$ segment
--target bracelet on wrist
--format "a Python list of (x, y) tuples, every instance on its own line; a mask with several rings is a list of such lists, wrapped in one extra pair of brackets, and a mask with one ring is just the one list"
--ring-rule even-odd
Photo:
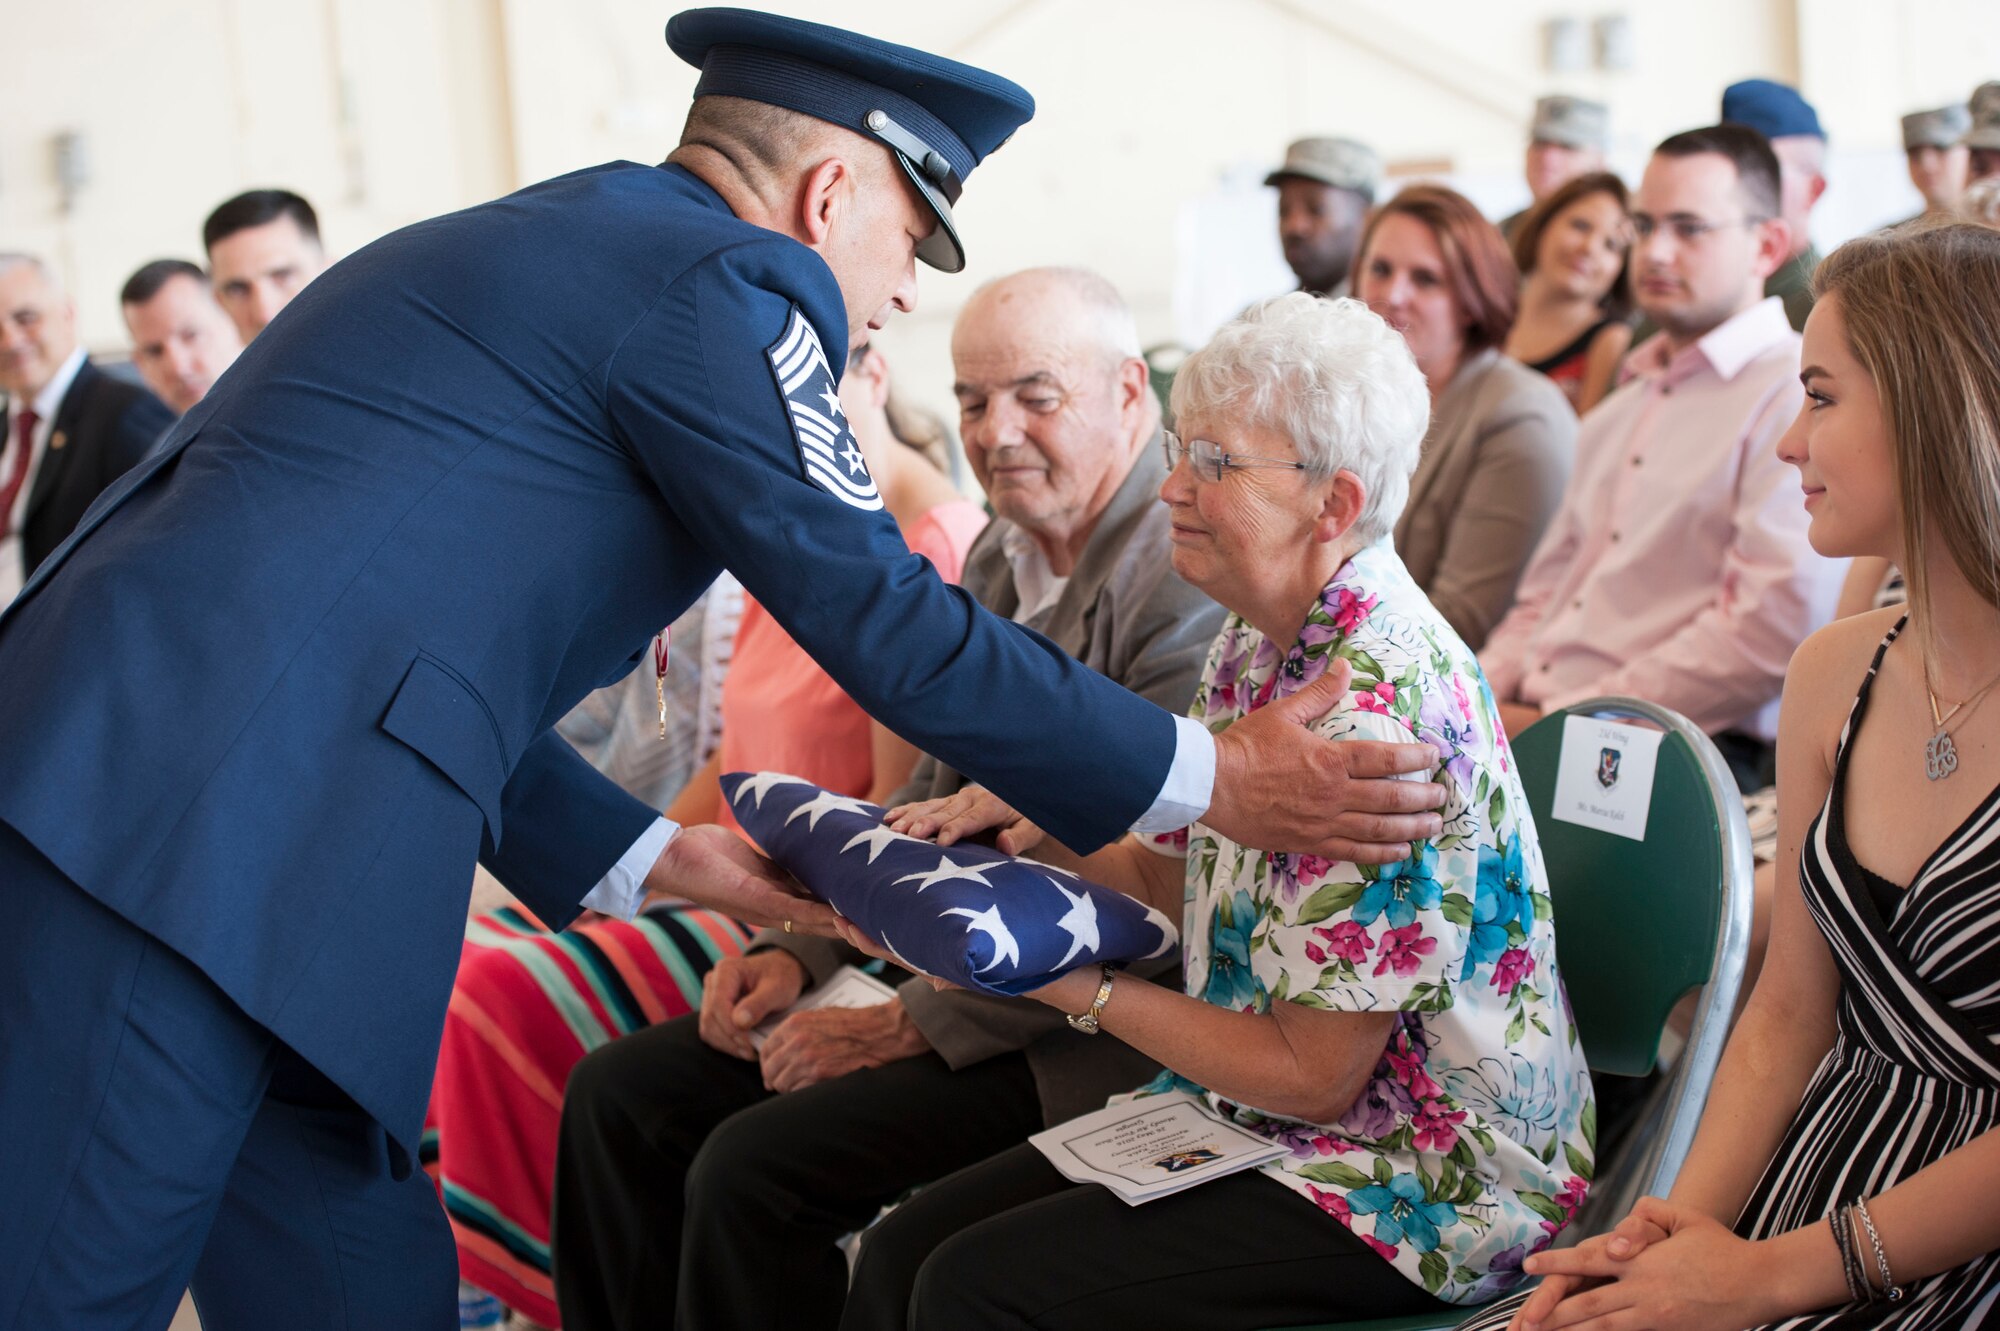
[(1073, 1029), (1092, 1036), (1100, 1031), (1101, 1013), (1111, 994), (1116, 970), (1109, 962), (1101, 965), (1100, 983), (1090, 1007), (1083, 1014), (1066, 1014), (1066, 1021)]
[(1845, 1209), (1836, 1207), (1827, 1217), (1837, 1248), (1843, 1275), (1851, 1303), (1861, 1303), (1868, 1299), (1865, 1282), (1861, 1279), (1856, 1255), (1853, 1250), (1851, 1232), (1848, 1226), (1844, 1224)]
[(1894, 1280), (1883, 1243), (1867, 1209), (1865, 1199), (1857, 1199), (1852, 1210), (1859, 1218), (1874, 1256), (1881, 1282), (1881, 1288), (1887, 1300), (1892, 1303), (1899, 1301), (1903, 1295), (1903, 1290)]

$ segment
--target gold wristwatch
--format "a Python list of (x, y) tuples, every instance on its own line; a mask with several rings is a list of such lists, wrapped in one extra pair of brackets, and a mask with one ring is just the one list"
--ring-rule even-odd
[(1080, 1032), (1093, 1035), (1099, 1032), (1102, 1012), (1111, 994), (1116, 971), (1112, 964), (1106, 963), (1101, 966), (1101, 981), (1087, 1013), (1066, 1016), (1066, 1020), (1071, 1027)]

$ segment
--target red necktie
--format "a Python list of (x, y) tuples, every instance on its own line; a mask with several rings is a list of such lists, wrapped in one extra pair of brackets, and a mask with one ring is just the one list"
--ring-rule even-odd
[(31, 409), (23, 408), (15, 416), (15, 447), (11, 464), (4, 482), (0, 482), (0, 539), (6, 539), (13, 534), (12, 516), (15, 503), (27, 475), (39, 416)]

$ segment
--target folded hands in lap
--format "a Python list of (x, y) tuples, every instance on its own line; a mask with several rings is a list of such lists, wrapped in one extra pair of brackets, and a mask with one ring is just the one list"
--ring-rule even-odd
[(796, 1013), (779, 1023), (759, 1050), (750, 1034), (768, 1018), (796, 1002), (810, 979), (803, 964), (789, 953), (773, 949), (722, 959), (706, 974), (697, 1027), (703, 1041), (724, 1054), (759, 1062), (767, 1090), (792, 1092), (860, 1069), (879, 1066), (929, 1051), (930, 1045), (899, 1000), (861, 1009), (826, 1008)]
[(747, 1061), (759, 1057), (750, 1035), (765, 1019), (796, 1002), (809, 980), (803, 963), (787, 952), (773, 949), (721, 959), (705, 974), (697, 1027), (702, 1040), (712, 1048)]
[(792, 1092), (863, 1069), (872, 1068), (928, 1052), (931, 1047), (898, 998), (865, 1008), (823, 1008), (794, 1014), (779, 1025), (762, 1048), (761, 1061), (766, 1088), (779, 1092)]
[(1774, 1292), (1772, 1264), (1760, 1257), (1757, 1244), (1739, 1237), (1709, 1214), (1655, 1198), (1644, 1198), (1615, 1230), (1568, 1249), (1549, 1250), (1527, 1259), (1527, 1272), (1547, 1277), (1511, 1320), (1508, 1331), (1738, 1331), (1784, 1315)]

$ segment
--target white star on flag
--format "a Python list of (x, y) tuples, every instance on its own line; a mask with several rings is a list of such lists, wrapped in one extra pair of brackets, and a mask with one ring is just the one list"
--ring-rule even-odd
[(1097, 962), (1125, 964), (1172, 950), (1177, 940), (1172, 921), (1143, 902), (1074, 876), (1074, 872), (1015, 858), (974, 842), (944, 846), (897, 831), (877, 804), (782, 774), (733, 771), (723, 781), (747, 835), (816, 895), (897, 954), (900, 963), (971, 990), (999, 994), (1030, 992), (1074, 967), (1093, 969)]
[(734, 801), (740, 803), (746, 795), (754, 795), (754, 806), (760, 808), (764, 794), (773, 787), (785, 784), (811, 784), (798, 777), (766, 771), (750, 776), (740, 783)]
[(921, 968), (908, 961), (884, 933), (879, 940), (884, 948), (907, 970), (913, 974), (918, 975), (926, 974)]
[(919, 882), (918, 892), (942, 882), (957, 880), (977, 882), (990, 888), (994, 886), (977, 867), (967, 865), (963, 866), (956, 864), (947, 856), (941, 856), (939, 867), (927, 873), (907, 875), (894, 880), (897, 884), (913, 881)]
[(1070, 903), (1071, 909), (1057, 921), (1059, 927), (1071, 934), (1073, 940), (1069, 949), (1052, 970), (1061, 970), (1081, 951), (1087, 948), (1094, 956), (1101, 945), (1095, 901), (1086, 893), (1073, 894), (1051, 879), (1052, 884)]
[(992, 969), (1004, 962), (1017, 965), (1021, 958), (1018, 944), (1002, 918), (999, 906), (995, 905), (982, 912), (964, 908), (951, 908), (942, 912), (941, 916), (962, 916), (969, 919), (968, 932), (977, 931), (987, 933), (994, 940), (994, 958), (988, 965), (973, 972), (979, 974)]
[(876, 824), (847, 842), (841, 849), (841, 854), (860, 845), (868, 846), (868, 863), (873, 864), (882, 850), (892, 843), (905, 841), (916, 842), (920, 840), (894, 831), (885, 824)]
[(808, 830), (815, 830), (820, 817), (826, 813), (835, 811), (862, 814), (871, 813), (872, 806), (858, 800), (822, 790), (819, 794), (796, 808), (786, 819), (787, 825), (803, 815), (808, 817)]

